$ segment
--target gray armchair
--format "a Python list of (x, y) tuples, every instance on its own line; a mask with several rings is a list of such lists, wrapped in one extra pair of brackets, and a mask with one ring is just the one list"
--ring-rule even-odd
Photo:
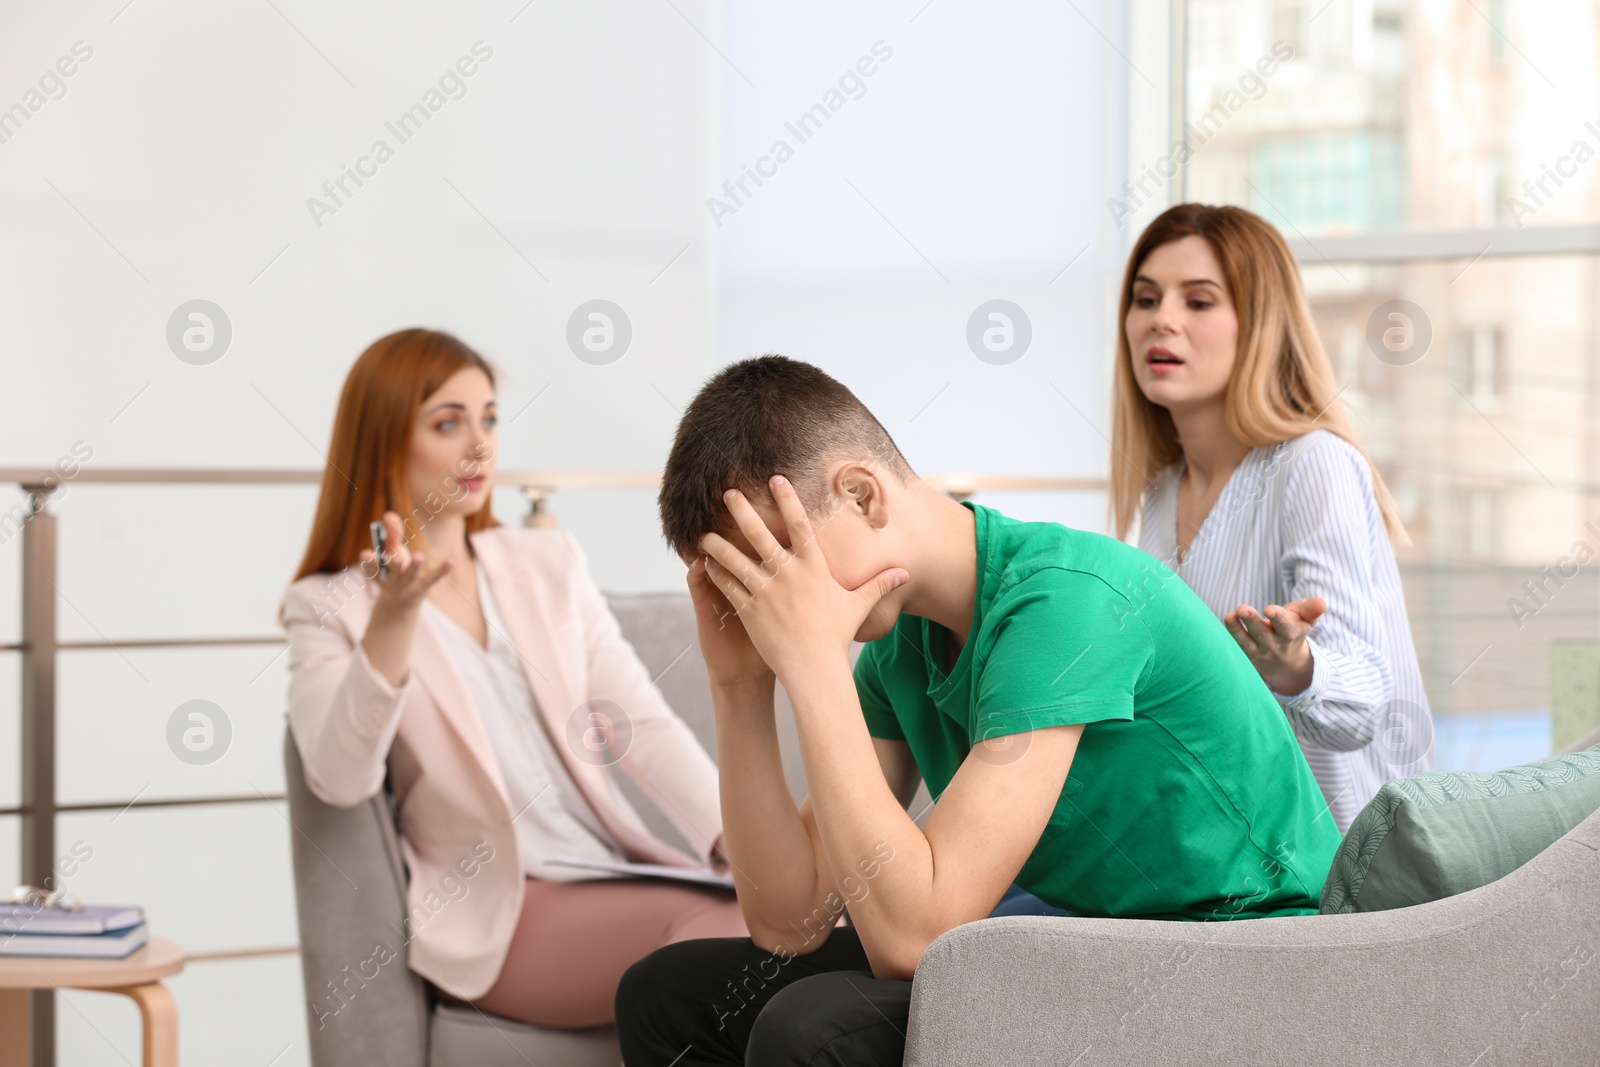
[[(285, 759), (301, 949), (312, 1059), (316, 1067), (527, 1067), (528, 1063), (584, 1067), (613, 1067), (621, 1061), (613, 1028), (564, 1031), (541, 1029), (432, 1000), (427, 983), (408, 969), (399, 929), (405, 910), (406, 872), (399, 852), (390, 798), (386, 793), (348, 810), (325, 805), (308, 790), (292, 735), (285, 734)], [(623, 631), (671, 704), (715, 757), (714, 722), (704, 664), (697, 650), (692, 606), (685, 593), (607, 597)], [(674, 826), (625, 775), (617, 774), (620, 787), (648, 825), (665, 840), (685, 844)], [(798, 797), (805, 791), (791, 717), (780, 715), (786, 777)]]
[(312, 1060), (315, 1067), (454, 1067), (558, 1063), (584, 1067), (616, 1067), (620, 1059), (614, 1030), (549, 1031), (432, 1001), (427, 983), (408, 968), (400, 929), (405, 910), (405, 875), (388, 794), (346, 810), (324, 804), (307, 789), (293, 735), (285, 735), (285, 754), (301, 951)]

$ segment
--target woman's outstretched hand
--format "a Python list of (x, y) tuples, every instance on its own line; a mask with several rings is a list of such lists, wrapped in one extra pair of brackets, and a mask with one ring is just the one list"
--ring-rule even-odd
[(360, 556), (362, 573), (379, 582), (379, 595), (375, 610), (387, 613), (402, 613), (418, 609), (432, 587), (452, 569), (451, 560), (432, 562), (422, 553), (413, 551), (405, 545), (405, 531), (396, 512), (386, 511), (382, 518), (387, 534), (385, 557), (386, 573), (380, 577), (374, 553), (365, 549)]
[(1314, 666), (1311, 649), (1306, 640), (1316, 621), (1327, 609), (1326, 601), (1319, 597), (1308, 597), (1283, 605), (1268, 605), (1261, 613), (1245, 603), (1223, 617), (1223, 622), (1269, 687), (1276, 693), (1290, 697), (1302, 692), (1311, 684)]

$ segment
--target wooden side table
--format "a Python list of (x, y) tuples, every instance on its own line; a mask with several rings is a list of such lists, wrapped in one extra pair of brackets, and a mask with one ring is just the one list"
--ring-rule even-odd
[(116, 960), (45, 957), (0, 957), (0, 1067), (29, 1067), (31, 1060), (29, 990), (66, 988), (114, 992), (130, 997), (139, 1006), (143, 1029), (143, 1067), (176, 1067), (178, 1060), (177, 1008), (171, 993), (159, 980), (183, 970), (185, 953), (174, 943), (152, 936), (147, 944), (125, 958)]

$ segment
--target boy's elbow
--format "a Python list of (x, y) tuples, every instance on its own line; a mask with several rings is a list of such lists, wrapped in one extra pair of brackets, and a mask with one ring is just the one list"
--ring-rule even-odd
[(911, 981), (923, 953), (931, 942), (919, 938), (914, 941), (901, 939), (900, 943), (866, 950), (874, 979), (900, 981)]
[(869, 939), (864, 937), (862, 941), (874, 977), (882, 980), (911, 981), (923, 954), (942, 931), (920, 928), (886, 931), (880, 936)]
[(776, 956), (788, 958), (809, 955), (819, 950), (826, 941), (831, 930), (821, 930), (809, 934), (804, 938), (794, 937), (792, 931), (788, 934), (779, 933), (776, 929), (760, 923), (751, 923), (746, 915), (746, 924), (755, 947)]
[(807, 953), (801, 952), (796, 952), (792, 946), (772, 931), (746, 921), (746, 925), (750, 932), (752, 943), (757, 948), (772, 955), (802, 955)]

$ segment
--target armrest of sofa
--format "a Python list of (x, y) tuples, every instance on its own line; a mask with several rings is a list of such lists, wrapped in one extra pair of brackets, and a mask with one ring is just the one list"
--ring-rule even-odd
[(1585, 1061), (1600, 1044), (1600, 958), (1600, 813), (1596, 813), (1528, 864), (1491, 885), (1451, 898), (1397, 911), (1203, 923), (1035, 917), (986, 919), (949, 931), (929, 946), (916, 971), (904, 1067), (1071, 1067), (1118, 1067), (1226, 1062), (1237, 1067), (1276, 1067), (1288, 1063), (1399, 1063), (1456, 1067)]

